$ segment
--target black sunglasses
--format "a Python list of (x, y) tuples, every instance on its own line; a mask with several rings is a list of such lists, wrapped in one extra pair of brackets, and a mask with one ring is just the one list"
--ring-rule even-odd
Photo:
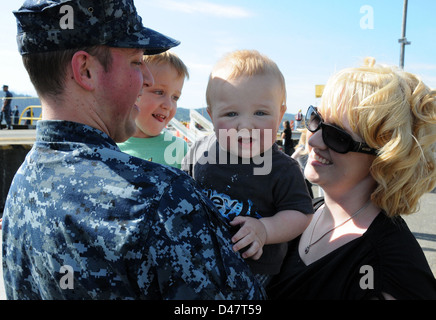
[(363, 142), (358, 142), (353, 139), (350, 134), (349, 134), (342, 129), (325, 123), (320, 115), (317, 111), (317, 107), (310, 106), (306, 114), (305, 120), (306, 126), (309, 131), (313, 133), (322, 128), (322, 136), (323, 140), (327, 147), (338, 153), (344, 154), (350, 152), (356, 152), (374, 155), (378, 154), (377, 153), (377, 149), (372, 148)]

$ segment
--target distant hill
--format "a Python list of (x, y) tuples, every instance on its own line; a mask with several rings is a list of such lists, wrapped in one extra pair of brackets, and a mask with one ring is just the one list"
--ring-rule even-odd
[[(41, 105), (39, 98), (21, 94), (10, 91), (14, 96), (12, 100), (11, 108), (13, 111), (14, 106), (17, 105), (19, 110), (20, 115), (23, 110), (27, 107), (31, 105)], [(184, 108), (178, 108), (175, 116), (176, 120), (190, 122), (190, 109)], [(210, 118), (205, 108), (194, 109), (201, 114), (210, 121)], [(287, 120), (291, 121), (295, 119), (295, 115), (287, 113), (284, 116), (283, 121)], [(3, 93), (0, 97), (2, 98), (5, 96), (3, 91)], [(282, 124), (279, 130), (283, 130)], [(38, 116), (39, 114), (35, 115)]]
[[(184, 121), (189, 122), (190, 120), (190, 109), (182, 108), (178, 108), (176, 113), (175, 118), (180, 121)], [(206, 108), (202, 108), (198, 109), (194, 109), (201, 114), (207, 119), (210, 121), (210, 118), (206, 110)], [(282, 123), (286, 120), (291, 121), (295, 120), (295, 115), (293, 114), (285, 113)], [(280, 130), (283, 130), (283, 127), (281, 123)]]

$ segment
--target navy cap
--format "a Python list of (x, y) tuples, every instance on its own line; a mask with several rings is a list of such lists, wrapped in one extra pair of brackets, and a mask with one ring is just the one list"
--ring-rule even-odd
[(163, 52), (180, 44), (180, 42), (143, 26), (141, 17), (137, 13), (133, 0), (27, 0), (19, 10), (13, 12), (17, 19), (17, 38), (18, 48), (21, 55), (78, 48), (99, 45), (122, 48), (135, 48), (144, 49), (145, 54), (155, 54)]

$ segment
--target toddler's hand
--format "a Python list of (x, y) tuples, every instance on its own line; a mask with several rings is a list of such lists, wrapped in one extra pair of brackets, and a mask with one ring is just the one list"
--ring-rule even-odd
[(232, 242), (236, 244), (233, 246), (233, 250), (236, 252), (248, 246), (249, 246), (248, 250), (243, 253), (242, 255), (243, 259), (251, 257), (254, 260), (258, 260), (261, 256), (263, 252), (263, 247), (265, 243), (267, 236), (266, 228), (262, 222), (258, 219), (250, 217), (242, 216), (238, 216), (229, 223), (233, 226), (240, 226), (240, 228), (236, 234), (231, 238)]

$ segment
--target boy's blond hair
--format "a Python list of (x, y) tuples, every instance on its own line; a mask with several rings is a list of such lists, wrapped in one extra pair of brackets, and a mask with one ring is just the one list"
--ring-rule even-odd
[(154, 55), (145, 55), (144, 58), (144, 62), (147, 64), (152, 64), (157, 65), (168, 64), (172, 66), (176, 70), (179, 77), (189, 79), (189, 74), (187, 66), (184, 63), (176, 54), (170, 51), (167, 51), (162, 53)]
[(211, 96), (215, 74), (219, 71), (226, 69), (230, 70), (226, 80), (232, 80), (244, 76), (249, 77), (257, 75), (261, 75), (270, 74), (276, 76), (276, 77), (280, 84), (282, 95), (281, 102), (282, 100), (282, 106), (286, 106), (286, 91), (285, 80), (281, 72), (276, 63), (266, 56), (261, 54), (255, 50), (238, 50), (225, 55), (214, 67), (210, 75), (206, 93), (206, 99), (208, 108), (211, 108)]
[(436, 92), (427, 87), (417, 76), (403, 71), (395, 67), (376, 65), (374, 58), (366, 58), (364, 67), (346, 69), (336, 74), (328, 81), (323, 94), (319, 109), (323, 117), (330, 122), (343, 127), (343, 118), (347, 119), (353, 131), (361, 137), (369, 146), (378, 150), (378, 154), (371, 167), (371, 173), (378, 185), (372, 196), (372, 201), (386, 212), (388, 216), (393, 217), (402, 214), (409, 214), (417, 211), (420, 196), (434, 188), (436, 183), (436, 162), (435, 158), (436, 144)]

